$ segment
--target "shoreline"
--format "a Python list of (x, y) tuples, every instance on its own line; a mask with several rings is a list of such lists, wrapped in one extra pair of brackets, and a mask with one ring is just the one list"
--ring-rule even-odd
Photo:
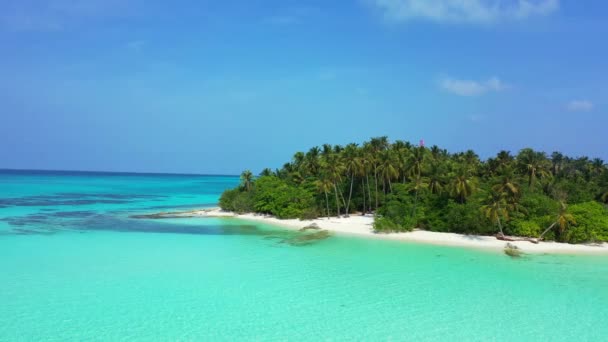
[(151, 218), (155, 219), (172, 218), (228, 218), (265, 223), (288, 229), (301, 229), (312, 225), (316, 225), (320, 229), (339, 234), (370, 238), (446, 246), (471, 248), (488, 250), (503, 251), (507, 243), (517, 246), (525, 254), (575, 254), (608, 255), (608, 244), (572, 244), (553, 242), (542, 242), (535, 244), (528, 241), (505, 241), (499, 240), (492, 236), (468, 235), (444, 232), (434, 232), (422, 230), (415, 230), (411, 232), (391, 233), (374, 233), (373, 228), (373, 216), (365, 216), (357, 215), (346, 218), (342, 217), (320, 218), (312, 220), (286, 219), (279, 219), (274, 217), (250, 213), (244, 214), (222, 211), (219, 207), (181, 212), (171, 212), (148, 215), (136, 215), (135, 218)]

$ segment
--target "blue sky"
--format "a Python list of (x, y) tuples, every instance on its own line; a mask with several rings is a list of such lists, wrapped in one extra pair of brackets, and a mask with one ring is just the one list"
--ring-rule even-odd
[(85, 0), (4, 0), (0, 4), (0, 168), (14, 168), (209, 173), (234, 174), (246, 168), (280, 167), (296, 151), (325, 143), (360, 142), (372, 136), (388, 135), (391, 139), (420, 140), (456, 151), (472, 148), (486, 158), (501, 149), (516, 151), (525, 146), (608, 159), (606, 140), (608, 93), (608, 2), (597, 0), (359, 0), (348, 1), (230, 0), (201, 1)]

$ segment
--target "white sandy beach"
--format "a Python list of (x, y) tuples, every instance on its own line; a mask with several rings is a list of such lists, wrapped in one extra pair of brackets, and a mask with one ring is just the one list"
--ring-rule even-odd
[[(445, 233), (416, 230), (411, 232), (382, 234), (373, 232), (373, 216), (353, 215), (347, 218), (320, 218), (313, 220), (304, 220), (292, 219), (284, 220), (269, 216), (250, 214), (237, 215), (231, 212), (225, 212), (218, 208), (190, 212), (187, 214), (202, 217), (228, 217), (271, 224), (291, 229), (300, 229), (315, 224), (321, 229), (341, 234), (345, 234), (392, 240), (398, 240), (431, 244), (497, 250), (503, 250), (507, 242), (499, 240), (491, 236), (466, 235), (451, 233)], [(608, 243), (591, 245), (548, 242), (543, 242), (536, 244), (526, 241), (509, 242), (517, 246), (525, 253), (551, 253), (574, 254), (608, 254)]]
[[(417, 242), (439, 245), (499, 250), (503, 250), (507, 242), (499, 240), (491, 236), (465, 235), (461, 234), (432, 232), (421, 230), (416, 230), (412, 232), (383, 234), (375, 233), (372, 226), (374, 218), (370, 216), (353, 215), (347, 218), (320, 218), (313, 220), (282, 220), (274, 217), (254, 214), (247, 214), (239, 215), (216, 208), (189, 212), (189, 214), (202, 217), (228, 217), (271, 224), (291, 229), (300, 229), (315, 224), (320, 228), (336, 233), (363, 236), (371, 238)], [(553, 242), (543, 242), (536, 244), (526, 241), (509, 242), (517, 246), (525, 253), (552, 253), (575, 254), (608, 254), (608, 244), (577, 245)]]

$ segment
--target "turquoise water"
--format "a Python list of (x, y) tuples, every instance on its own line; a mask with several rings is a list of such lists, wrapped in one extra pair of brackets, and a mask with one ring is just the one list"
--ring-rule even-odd
[(593, 256), (557, 256), (543, 255), (512, 259), (499, 253), (337, 236), (304, 244), (296, 243), (300, 233), (233, 219), (136, 220), (128, 217), (135, 213), (213, 206), (222, 190), (239, 182), (235, 177), (45, 173), (0, 173), (0, 341), (167, 340), (486, 340), (535, 341), (605, 340), (608, 332), (608, 258)]

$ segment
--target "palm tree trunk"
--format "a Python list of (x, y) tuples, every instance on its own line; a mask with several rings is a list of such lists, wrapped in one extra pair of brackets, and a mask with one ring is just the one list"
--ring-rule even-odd
[(392, 191), (392, 184), (390, 178), (388, 179), (389, 189), (391, 193)]
[(415, 200), (413, 208), (412, 217), (415, 218), (416, 211), (418, 198), (418, 190), (416, 190), (415, 195)]
[(497, 223), (498, 221), (499, 231), (501, 236), (504, 237), (504, 233), (502, 228), (502, 224), (500, 218), (500, 216), (498, 216)]
[(366, 203), (365, 186), (365, 180), (366, 179), (362, 178), (362, 183), (363, 201), (363, 209), (362, 211), (364, 215), (366, 211)]
[(552, 229), (557, 223), (558, 222), (554, 222), (553, 224), (543, 231), (543, 233), (539, 236), (538, 241), (541, 241), (546, 233)]
[[(342, 200), (342, 207), (346, 209), (346, 200), (342, 191), (340, 191), (340, 197)], [(348, 215), (348, 212), (345, 212), (346, 215)]]
[(330, 215), (329, 204), (328, 195), (327, 191), (324, 191), (326, 200), (327, 217), (329, 219), (330, 219)]
[(500, 222), (500, 205), (498, 205), (498, 211), (497, 215), (498, 221), (498, 229), (500, 232), (500, 236), (505, 236), (505, 234), (502, 230), (502, 222)]
[(335, 192), (336, 202), (337, 213), (337, 217), (340, 217), (340, 204), (339, 200), (337, 187), (335, 181), (333, 184)]
[(374, 165), (374, 169), (375, 187), (375, 208), (376, 212), (378, 208), (378, 186), (377, 171), (377, 167), (378, 166)]
[(369, 174), (366, 173), (368, 193), (368, 200), (369, 198), (368, 205), (368, 212), (371, 212), (372, 207), (372, 203), (371, 188), (369, 177)]
[(354, 179), (354, 175), (355, 174), (351, 173), (351, 179), (350, 188), (347, 205), (346, 206), (346, 215), (348, 218), (350, 206), (352, 194)]

